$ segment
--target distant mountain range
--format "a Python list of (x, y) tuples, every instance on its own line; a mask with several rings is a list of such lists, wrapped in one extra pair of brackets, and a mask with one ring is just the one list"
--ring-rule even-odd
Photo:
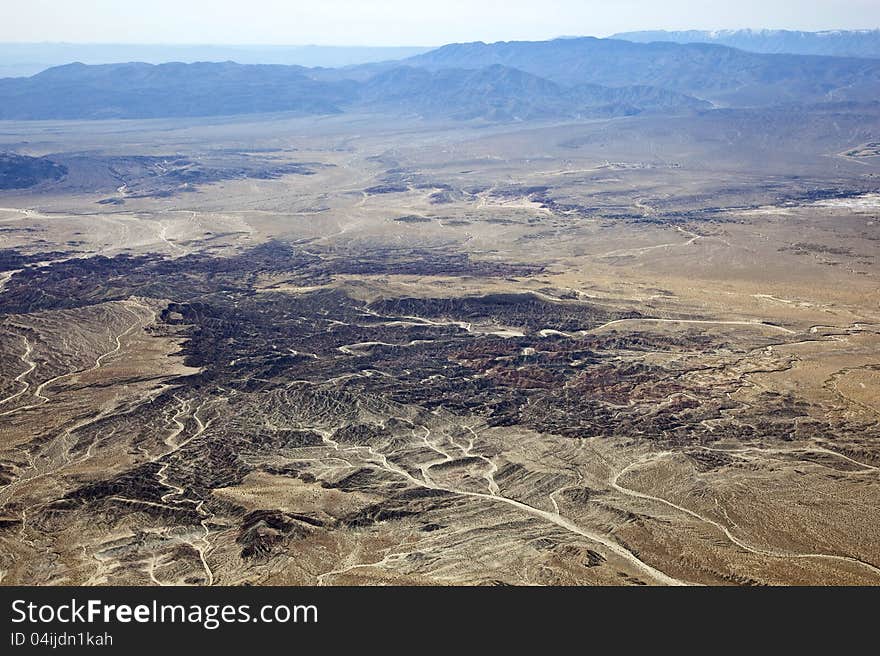
[(91, 66), (77, 63), (53, 68), (29, 78), (0, 78), (0, 119), (17, 120), (187, 117), (280, 112), (307, 114), (332, 114), (347, 111), (394, 113), (458, 119), (521, 120), (631, 115), (646, 112), (677, 112), (708, 108), (710, 104), (677, 92), (646, 86), (607, 87), (599, 85), (564, 86), (514, 68), (494, 65), (475, 70), (447, 69), (434, 71), (408, 66), (396, 66), (381, 70), (362, 81), (327, 76), (327, 71), (292, 66), (244, 65), (229, 62), (185, 64), (175, 63), (156, 65), (137, 63)]
[(112, 64), (91, 66), (79, 63), (56, 67), (28, 78), (0, 78), (0, 119), (82, 119), (180, 117), (281, 112), (324, 114), (355, 111), (494, 121), (619, 116), (649, 112), (682, 113), (704, 110), (712, 106), (762, 106), (786, 103), (872, 102), (880, 97), (880, 59), (874, 59), (751, 53), (719, 45), (633, 42), (588, 37), (538, 42), (514, 42), (453, 44), (403, 60), (333, 69), (295, 66), (225, 63)]
[(643, 85), (667, 89), (725, 105), (762, 105), (789, 102), (820, 102), (830, 100), (873, 101), (880, 96), (880, 60), (752, 53), (722, 46), (705, 44), (637, 43), (620, 40), (585, 37), (536, 42), (514, 42), (453, 44), (407, 59), (404, 63), (434, 70), (445, 68), (480, 68), (495, 64), (516, 68), (564, 85), (595, 84), (610, 86)]
[(317, 82), (303, 73), (310, 70), (295, 66), (269, 65), (244, 65), (232, 63), (172, 63), (157, 65), (142, 63), (112, 64), (90, 66), (76, 63), (49, 69), (29, 78), (0, 78), (0, 119), (150, 118), (223, 115), (286, 111), (308, 114), (339, 113), (339, 104), (352, 97), (354, 82)]
[(142, 44), (24, 43), (0, 43), (0, 77), (24, 77), (34, 75), (48, 68), (73, 62), (80, 62), (92, 65), (134, 61), (148, 63), (180, 62), (184, 63), (233, 61), (244, 64), (266, 64), (297, 65), (311, 67), (343, 67), (383, 61), (398, 60), (428, 51), (427, 47), (379, 47), (302, 45), (298, 46)]
[(709, 43), (727, 46), (758, 53), (778, 54), (782, 53), (793, 54), (880, 58), (880, 29), (850, 31), (842, 30), (813, 32), (759, 29), (733, 30), (701, 31), (697, 30), (679, 31), (646, 31), (619, 33), (610, 38), (642, 43), (657, 42), (696, 43)]
[(426, 115), (446, 115), (458, 119), (484, 118), (496, 120), (523, 120), (552, 117), (618, 116), (657, 111), (678, 111), (707, 108), (709, 104), (686, 95), (651, 87), (633, 86), (614, 88), (597, 85), (583, 85), (567, 87), (517, 69), (496, 64), (475, 70), (445, 69), (434, 71), (413, 67), (397, 67), (377, 75), (362, 85), (359, 102), (367, 107), (385, 108), (391, 111), (405, 110)]

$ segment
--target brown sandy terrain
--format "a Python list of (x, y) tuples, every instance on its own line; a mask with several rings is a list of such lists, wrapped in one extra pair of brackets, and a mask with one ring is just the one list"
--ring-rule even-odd
[[(70, 181), (0, 195), (0, 581), (5, 584), (880, 584), (880, 163), (866, 154), (880, 117), (818, 112), (807, 125), (791, 126), (771, 111), (743, 113), (732, 118), (710, 112), (680, 120), (646, 116), (575, 124), (483, 126), (381, 120), (366, 116), (50, 124), (22, 151), (32, 155), (104, 151), (104, 155), (180, 156), (221, 166), (226, 152), (274, 166), (308, 165), (309, 174), (220, 179), (151, 196), (104, 184), (97, 159)], [(33, 125), (7, 122), (2, 139), (26, 142)]]

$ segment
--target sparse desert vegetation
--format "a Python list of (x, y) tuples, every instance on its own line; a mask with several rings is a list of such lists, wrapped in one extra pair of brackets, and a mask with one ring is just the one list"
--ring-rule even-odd
[(0, 192), (0, 576), (2, 584), (467, 584), (865, 584), (880, 584), (880, 216), (876, 147), (880, 113), (875, 103), (649, 112), (519, 122), (353, 113), (52, 123), (33, 144), (34, 122), (4, 122), (1, 147), (18, 150), (39, 180)]

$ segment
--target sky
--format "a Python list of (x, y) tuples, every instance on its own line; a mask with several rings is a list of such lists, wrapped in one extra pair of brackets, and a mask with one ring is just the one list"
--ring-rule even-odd
[(147, 0), (0, 0), (0, 42), (32, 42), (194, 44), (433, 46), (462, 41), (536, 40), (575, 35), (607, 36), (615, 32), (651, 29), (789, 28), (807, 30), (880, 28), (880, 0), (433, 0)]

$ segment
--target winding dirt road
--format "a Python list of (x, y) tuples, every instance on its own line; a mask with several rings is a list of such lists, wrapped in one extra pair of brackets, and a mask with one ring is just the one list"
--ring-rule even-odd
[(24, 353), (20, 356), (20, 360), (28, 367), (23, 372), (14, 378), (14, 382), (23, 384), (24, 386), (21, 390), (1, 400), (0, 405), (4, 404), (26, 393), (30, 387), (30, 383), (24, 379), (37, 368), (37, 364), (29, 358), (33, 352), (33, 348), (27, 337), (23, 337), (25, 348)]
[[(491, 503), (502, 503), (598, 544), (628, 562), (645, 575), (659, 584), (672, 586), (689, 585), (689, 583), (668, 575), (643, 561), (630, 551), (616, 542), (606, 535), (583, 528), (561, 514), (539, 509), (522, 502), (499, 494), (470, 491), (437, 484), (428, 480), (420, 480), (405, 470), (390, 463), (385, 455), (375, 451), (372, 446), (359, 446), (343, 448), (325, 432), (319, 432), (327, 445), (337, 451), (349, 451), (354, 452), (366, 450), (374, 459), (372, 466), (405, 479), (416, 487), (470, 497)], [(319, 577), (319, 581), (322, 585), (325, 579), (333, 572), (327, 572)]]
[(636, 466), (655, 461), (666, 456), (675, 454), (669, 451), (655, 453), (628, 465), (617, 473), (609, 482), (612, 488), (626, 496), (652, 501), (665, 505), (713, 527), (722, 532), (729, 541), (738, 547), (754, 554), (773, 558), (788, 559), (826, 559), (847, 562), (859, 565), (880, 576), (880, 568), (872, 564), (853, 557), (830, 554), (814, 553), (801, 553), (782, 551), (759, 547), (750, 544), (732, 534), (726, 526), (712, 519), (703, 516), (689, 509), (662, 498), (627, 488), (619, 484), (619, 479)]

